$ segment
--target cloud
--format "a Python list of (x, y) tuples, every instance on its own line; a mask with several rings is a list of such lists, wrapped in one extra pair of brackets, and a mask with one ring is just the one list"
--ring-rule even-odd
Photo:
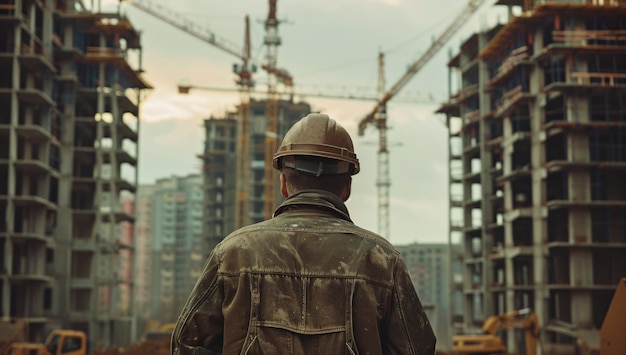
[(140, 130), (139, 173), (141, 183), (152, 183), (159, 178), (172, 175), (182, 176), (193, 173), (199, 173), (200, 160), (195, 156), (201, 153), (203, 148), (204, 132), (201, 119), (189, 120), (168, 119), (159, 121), (143, 123)]

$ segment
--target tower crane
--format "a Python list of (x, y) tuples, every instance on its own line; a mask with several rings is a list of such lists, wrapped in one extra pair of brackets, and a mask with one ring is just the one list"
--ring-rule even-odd
[[(320, 91), (309, 91), (299, 90), (295, 85), (283, 90), (277, 90), (276, 94), (277, 94), (279, 98), (292, 101), (294, 97), (304, 98), (309, 97), (346, 100), (363, 101), (370, 101), (375, 102), (379, 100), (380, 96), (368, 94), (356, 94), (349, 92), (335, 93)], [(222, 87), (200, 86), (188, 83), (182, 83), (178, 85), (178, 92), (182, 94), (187, 94), (192, 90), (197, 90), (213, 92), (238, 92), (240, 89), (228, 87)], [(434, 98), (428, 99), (421, 99), (414, 96), (404, 96), (406, 97), (395, 98), (395, 102), (431, 104), (435, 103)], [(268, 93), (257, 91), (253, 87), (250, 92), (252, 96), (260, 94), (264, 97)]]
[(269, 73), (267, 86), (268, 96), (266, 103), (266, 116), (267, 122), (265, 136), (265, 180), (264, 219), (270, 219), (277, 204), (277, 197), (276, 186), (278, 181), (276, 172), (272, 167), (273, 156), (278, 147), (278, 97), (276, 89), (278, 79), (276, 66), (277, 62), (277, 54), (278, 46), (282, 43), (278, 33), (278, 26), (280, 22), (276, 16), (277, 4), (277, 0), (269, 0), (269, 10), (265, 25), (266, 35), (264, 40), (267, 50), (267, 65), (263, 68)]
[[(204, 28), (172, 10), (148, 0), (129, 0), (130, 5), (192, 36), (240, 59), (241, 65), (235, 64), (232, 69), (237, 76), (236, 82), (241, 98), (238, 127), (237, 161), (236, 228), (249, 224), (249, 183), (250, 147), (249, 143), (250, 129), (250, 94), (255, 83), (251, 75), (256, 72), (257, 66), (252, 60), (250, 53), (250, 38), (249, 17), (245, 15), (245, 35), (243, 49), (218, 36), (213, 32)], [(276, 175), (271, 167), (271, 159), (276, 149), (277, 142), (278, 108), (276, 90), (277, 83), (281, 83), (288, 87), (293, 86), (293, 79), (287, 71), (276, 67), (277, 47), (280, 43), (277, 31), (279, 22), (276, 18), (276, 0), (269, 0), (270, 6), (269, 14), (265, 23), (266, 31), (265, 43), (268, 48), (267, 63), (261, 66), (268, 74), (268, 96), (266, 112), (267, 119), (265, 160), (267, 165), (265, 170), (266, 184), (265, 215), (271, 214), (276, 203), (276, 189), (275, 185)], [(184, 91), (186, 87), (179, 87), (179, 91)]]
[(455, 18), (452, 22), (421, 56), (410, 66), (405, 74), (387, 91), (380, 98), (372, 111), (359, 122), (358, 129), (359, 136), (363, 135), (366, 127), (372, 123), (379, 131), (378, 167), (377, 171), (378, 201), (379, 234), (389, 239), (390, 237), (389, 220), (389, 189), (390, 185), (389, 174), (389, 153), (387, 143), (387, 104), (434, 56), (444, 45), (467, 21), (471, 16), (480, 6), (485, 0), (469, 0), (468, 4)]

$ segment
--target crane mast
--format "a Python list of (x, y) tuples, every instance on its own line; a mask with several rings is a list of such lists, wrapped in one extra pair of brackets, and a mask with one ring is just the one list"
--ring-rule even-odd
[(249, 152), (250, 110), (250, 99), (253, 83), (248, 68), (251, 48), (250, 41), (249, 17), (246, 14), (245, 23), (244, 54), (242, 68), (235, 67), (235, 71), (239, 77), (238, 85), (240, 89), (240, 105), (238, 122), (237, 149), (236, 178), (236, 205), (235, 228), (239, 228), (248, 224), (249, 188)]
[(378, 176), (379, 202), (379, 231), (382, 236), (389, 239), (389, 169), (388, 162), (386, 112), (387, 104), (414, 76), (418, 72), (424, 67), (445, 44), (466, 22), (471, 16), (480, 6), (485, 0), (469, 0), (467, 6), (459, 13), (448, 27), (444, 31), (431, 45), (423, 55), (411, 65), (405, 74), (385, 93), (381, 97), (372, 111), (363, 119), (359, 122), (358, 129), (358, 134), (362, 136), (367, 125), (374, 123), (379, 130)]
[(264, 219), (270, 219), (277, 204), (277, 191), (276, 187), (278, 180), (276, 172), (272, 167), (273, 156), (277, 149), (278, 143), (278, 98), (277, 91), (278, 77), (276, 74), (277, 54), (278, 46), (282, 43), (278, 34), (278, 28), (279, 22), (276, 16), (277, 0), (269, 0), (269, 9), (268, 16), (265, 22), (266, 35), (264, 41), (267, 48), (267, 63), (264, 68), (268, 73), (268, 82), (267, 86), (268, 94), (266, 105), (266, 112), (265, 153), (264, 180), (265, 184), (264, 215)]
[[(387, 142), (387, 126), (386, 103), (377, 108), (376, 117), (377, 126), (379, 134), (379, 145), (377, 157), (377, 181), (379, 206), (378, 211), (378, 220), (379, 234), (389, 239), (389, 191), (390, 186), (389, 171), (389, 154)], [(384, 57), (384, 53), (380, 52), (378, 59), (379, 68), (378, 69), (378, 100), (382, 100), (385, 94)]]

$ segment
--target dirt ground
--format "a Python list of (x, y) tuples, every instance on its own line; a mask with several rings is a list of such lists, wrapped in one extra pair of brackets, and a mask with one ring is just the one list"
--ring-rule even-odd
[(132, 354), (141, 355), (169, 355), (169, 344), (170, 346), (169, 340), (146, 340), (135, 344), (123, 349), (116, 348), (95, 350), (89, 353), (92, 355), (128, 355)]

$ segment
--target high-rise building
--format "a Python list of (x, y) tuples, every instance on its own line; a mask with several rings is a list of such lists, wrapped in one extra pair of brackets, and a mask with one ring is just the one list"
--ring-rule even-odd
[[(598, 345), (598, 334), (616, 284), (626, 273), (626, 169), (626, 39), (626, 1), (506, 1), (515, 15), (505, 24), (471, 35), (448, 64), (452, 77), (451, 99), (438, 111), (447, 115), (449, 134), (451, 237), (463, 246), (464, 329), (480, 326), (487, 316), (528, 307), (536, 312), (542, 326), (552, 325), (541, 338), (541, 348), (547, 352), (575, 342), (559, 331), (575, 329), (592, 348)], [(505, 334), (508, 352), (521, 351), (513, 331)]]
[(396, 249), (400, 252), (410, 274), (421, 301), (423, 305), (430, 309), (429, 318), (432, 327), (438, 340), (436, 350), (447, 351), (451, 350), (451, 331), (450, 323), (452, 295), (450, 291), (451, 277), (453, 277), (454, 265), (450, 259), (450, 246), (446, 244), (430, 244), (415, 243), (407, 245), (395, 245)]
[[(271, 163), (265, 161), (266, 130), (267, 120), (265, 113), (267, 102), (252, 100), (249, 105), (249, 136), (239, 137), (240, 111), (227, 113), (225, 118), (212, 118), (205, 120), (205, 150), (202, 156), (205, 194), (204, 213), (204, 233), (207, 245), (207, 253), (228, 234), (238, 228), (236, 216), (239, 212), (235, 202), (237, 194), (242, 191), (237, 184), (246, 184), (246, 204), (245, 225), (256, 223), (264, 220), (267, 214), (265, 188), (266, 169), (273, 169)], [(279, 144), (286, 132), (297, 121), (311, 112), (310, 104), (302, 102), (295, 103), (291, 101), (279, 100), (278, 105), (278, 140)], [(247, 141), (248, 151), (242, 153), (248, 155), (249, 167), (244, 171), (237, 171), (237, 145), (242, 139)], [(278, 187), (274, 197), (273, 208), (277, 208), (283, 198)], [(274, 182), (279, 186), (279, 179)]]
[(95, 13), (80, 0), (1, 0), (0, 5), (0, 86), (0, 216), (0, 278), (0, 320), (17, 319), (27, 323), (30, 340), (42, 341), (52, 328), (72, 328), (86, 331), (93, 346), (124, 345), (131, 341), (132, 313), (128, 307), (120, 307), (120, 298), (125, 300), (132, 287), (132, 277), (120, 274), (119, 265), (132, 264), (134, 238), (121, 232), (123, 228), (131, 229), (134, 222), (132, 203), (123, 208), (120, 199), (123, 194), (132, 199), (136, 185), (140, 91), (149, 87), (142, 79), (140, 35), (125, 17), (115, 13)]
[(236, 174), (237, 156), (237, 119), (233, 117), (237, 113), (229, 113), (230, 117), (221, 119), (209, 118), (204, 121), (205, 135), (204, 154), (200, 156), (202, 160), (203, 183), (204, 187), (203, 222), (203, 233), (206, 244), (206, 256), (223, 238), (226, 234), (235, 229), (236, 188), (237, 178)]
[(141, 185), (139, 189), (140, 203), (137, 207), (138, 224), (144, 228), (137, 233), (150, 240), (149, 245), (143, 242), (142, 247), (150, 247), (149, 260), (147, 251), (138, 249), (137, 253), (142, 255), (144, 265), (137, 263), (137, 268), (145, 270), (146, 264), (150, 265), (148, 278), (150, 282), (144, 288), (151, 291), (149, 295), (142, 295), (141, 302), (144, 307), (149, 303), (146, 321), (157, 321), (163, 323), (169, 323), (175, 321), (200, 274), (204, 265), (205, 243), (202, 233), (203, 177), (197, 174), (182, 177), (174, 176), (157, 180), (154, 185)]
[(136, 204), (136, 211), (135, 266), (135, 298), (133, 304), (137, 318), (137, 327), (139, 335), (145, 330), (146, 322), (152, 319), (151, 308), (151, 302), (153, 293), (152, 284), (152, 270), (153, 272), (152, 257), (153, 250), (152, 243), (152, 208), (155, 185), (140, 185), (137, 191)]

